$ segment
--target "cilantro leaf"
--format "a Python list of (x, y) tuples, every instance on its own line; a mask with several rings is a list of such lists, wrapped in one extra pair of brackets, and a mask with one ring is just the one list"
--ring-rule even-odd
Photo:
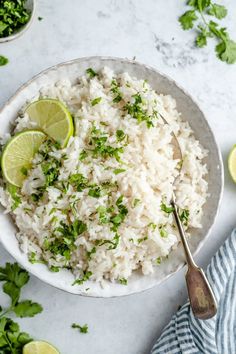
[(94, 106), (101, 102), (102, 98), (103, 97), (98, 97), (96, 98), (91, 101), (91, 105)]
[(90, 78), (92, 78), (98, 75), (92, 68), (88, 68), (86, 71), (86, 72)]
[(196, 39), (196, 45), (201, 48), (201, 47), (205, 47), (203, 46), (207, 45), (207, 38), (212, 36), (212, 33), (207, 29), (209, 28), (205, 26), (205, 27), (199, 25), (198, 28), (200, 33), (199, 34)]
[(0, 281), (8, 281), (13, 282), (16, 286), (20, 288), (24, 286), (29, 280), (29, 275), (27, 271), (19, 267), (20, 266), (16, 263), (12, 264), (8, 263), (6, 263), (5, 268), (1, 267), (0, 268)]
[(75, 280), (72, 285), (73, 285), (73, 286), (78, 284), (79, 285), (83, 284), (85, 281), (89, 280), (89, 279), (92, 275), (93, 273), (90, 271), (85, 271), (82, 277)]
[(122, 99), (122, 97), (119, 86), (116, 80), (114, 78), (111, 83), (111, 91), (114, 95), (113, 102), (116, 103), (120, 102)]
[(168, 235), (168, 234), (164, 226), (165, 225), (159, 225), (159, 229), (160, 235), (162, 238), (166, 238)]
[(161, 204), (161, 210), (168, 214), (172, 213), (174, 210), (175, 209), (171, 206), (167, 206), (163, 201)]
[(221, 60), (229, 64), (232, 64), (236, 62), (236, 42), (232, 41), (234, 40), (226, 39), (228, 40), (222, 40), (215, 48), (217, 55)]
[(9, 61), (8, 58), (7, 58), (4, 56), (0, 55), (0, 66), (4, 66), (4, 65), (8, 64)]
[(41, 305), (37, 303), (35, 303), (30, 300), (25, 300), (21, 302), (20, 302), (14, 307), (14, 311), (17, 317), (32, 317), (39, 313), (41, 313), (43, 309)]
[[(208, 8), (211, 2), (211, 0), (197, 0), (197, 7), (200, 12), (201, 12), (207, 8)], [(195, 6), (196, 8), (196, 5)]]
[(11, 208), (13, 212), (21, 203), (21, 198), (18, 193), (19, 189), (19, 188), (13, 185), (9, 184), (7, 186), (7, 190), (11, 197), (13, 204), (12, 202)]
[(179, 18), (179, 21), (183, 29), (186, 30), (193, 28), (194, 22), (195, 21), (198, 19), (198, 16), (197, 16), (195, 11), (194, 10), (190, 10), (186, 12)]
[(188, 209), (183, 209), (179, 216), (182, 223), (186, 226), (187, 226), (189, 221), (189, 217), (190, 213)]
[(202, 33), (201, 33), (197, 36), (196, 41), (196, 43), (199, 48), (201, 48), (207, 45), (207, 36)]
[(226, 10), (225, 6), (216, 4), (212, 4), (209, 10), (208, 9), (208, 14), (217, 18), (218, 19), (222, 19), (227, 16), (227, 8)]
[(82, 326), (78, 324), (74, 323), (70, 326), (74, 329), (79, 329), (80, 333), (88, 333), (88, 325), (86, 324)]
[(120, 278), (119, 281), (119, 283), (123, 285), (127, 285), (128, 283), (127, 279), (123, 278)]
[(126, 171), (126, 169), (123, 169), (119, 168), (121, 169), (116, 169), (113, 171), (115, 175), (117, 175)]
[(13, 307), (17, 302), (19, 300), (20, 294), (20, 288), (16, 286), (13, 282), (9, 282), (8, 280), (3, 286), (3, 290), (5, 294), (9, 295), (9, 296), (11, 299)]

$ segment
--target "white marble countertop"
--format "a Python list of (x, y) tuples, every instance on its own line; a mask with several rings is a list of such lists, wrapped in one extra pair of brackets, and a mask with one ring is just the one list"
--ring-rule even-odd
[[(182, 2), (170, 0), (90, 0), (86, 1), (72, 0), (39, 0), (35, 19), (29, 31), (15, 41), (0, 45), (0, 54), (7, 56), (11, 62), (0, 69), (0, 106), (10, 97), (20, 85), (42, 70), (56, 63), (79, 57), (93, 55), (107, 55), (132, 58), (136, 56), (137, 60), (150, 65), (171, 76), (192, 94), (204, 111), (220, 145), (225, 163), (229, 149), (236, 141), (236, 64), (229, 66), (216, 59), (212, 45), (204, 49), (194, 49), (193, 44), (194, 33), (182, 32), (176, 19), (184, 10)], [(186, 301), (186, 291), (184, 277), (184, 269), (161, 285), (143, 293), (127, 297), (114, 299), (98, 299), (78, 297), (63, 292), (46, 285), (32, 276), (30, 283), (24, 291), (24, 296), (37, 300), (44, 306), (44, 312), (33, 319), (25, 319), (20, 321), (24, 330), (28, 331), (36, 338), (42, 338), (55, 344), (63, 354), (147, 354), (163, 328), (177, 308)], [(231, 182), (226, 168), (226, 177), (224, 195), (220, 213), (210, 236), (197, 258), (200, 265), (206, 266), (212, 256), (227, 236), (235, 224), (236, 186)], [(235, 7), (232, 0), (223, 0), (229, 10), (229, 17), (224, 21), (236, 40)], [(89, 334), (83, 335), (69, 328), (72, 322), (87, 323), (89, 327)], [(12, 259), (5, 250), (0, 249), (1, 264)], [(0, 304), (6, 300), (0, 294)], [(37, 21), (37, 16), (43, 17), (42, 21)]]

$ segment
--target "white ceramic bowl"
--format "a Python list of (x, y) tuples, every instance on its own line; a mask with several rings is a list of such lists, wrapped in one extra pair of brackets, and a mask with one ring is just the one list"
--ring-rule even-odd
[(25, 6), (27, 10), (29, 10), (31, 14), (28, 22), (18, 30), (11, 35), (7, 37), (4, 37), (0, 38), (0, 43), (2, 43), (10, 41), (15, 39), (22, 35), (30, 26), (32, 24), (35, 12), (35, 0), (27, 0), (26, 2), (26, 6)]
[[(58, 65), (48, 69), (39, 74), (20, 88), (12, 98), (8, 101), (0, 112), (1, 132), (8, 132), (10, 128), (10, 122), (14, 122), (18, 111), (25, 102), (35, 96), (43, 85), (56, 82), (60, 79), (67, 78), (73, 81), (83, 74), (88, 67), (98, 70), (106, 65), (116, 72), (123, 72), (127, 71), (132, 76), (142, 79), (147, 79), (150, 84), (157, 92), (171, 95), (176, 99), (178, 111), (182, 113), (183, 119), (188, 120), (194, 131), (196, 137), (205, 148), (209, 150), (209, 155), (206, 161), (209, 172), (209, 191), (210, 195), (204, 207), (203, 220), (203, 228), (198, 230), (193, 230), (192, 235), (189, 241), (190, 247), (194, 255), (200, 248), (206, 239), (215, 220), (222, 194), (223, 182), (223, 167), (220, 152), (211, 129), (208, 124), (203, 113), (191, 97), (172, 80), (154, 69), (134, 61), (123, 59), (107, 57), (88, 57), (74, 60), (64, 63)], [(141, 275), (139, 272), (135, 272), (130, 279), (127, 286), (118, 284), (108, 283), (102, 289), (98, 283), (90, 281), (80, 286), (72, 286), (73, 278), (72, 274), (68, 270), (63, 270), (58, 273), (53, 273), (49, 271), (45, 265), (39, 264), (32, 265), (28, 260), (26, 255), (20, 252), (15, 235), (15, 227), (11, 217), (0, 212), (0, 240), (9, 253), (24, 267), (43, 281), (56, 287), (72, 293), (90, 296), (108, 297), (125, 295), (142, 291), (152, 287), (158, 284), (184, 266), (183, 250), (181, 245), (170, 254), (169, 258), (160, 265), (152, 275), (146, 276)], [(87, 287), (91, 290), (86, 291)]]

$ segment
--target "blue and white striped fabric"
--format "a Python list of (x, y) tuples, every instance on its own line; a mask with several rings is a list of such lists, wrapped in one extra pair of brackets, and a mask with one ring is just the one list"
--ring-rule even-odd
[(170, 322), (165, 328), (161, 336), (153, 347), (151, 354), (236, 354), (236, 228), (212, 259), (210, 264), (207, 269), (206, 275), (214, 291), (218, 305), (218, 310), (217, 314), (214, 318), (204, 321), (196, 319), (193, 314), (188, 303), (183, 306), (172, 318)]

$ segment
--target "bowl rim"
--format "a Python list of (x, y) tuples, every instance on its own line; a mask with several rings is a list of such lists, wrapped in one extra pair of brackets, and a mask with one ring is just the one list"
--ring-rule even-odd
[(36, 10), (36, 0), (31, 0), (32, 2), (32, 9), (29, 21), (26, 24), (19, 28), (20, 29), (9, 36), (5, 37), (1, 37), (0, 39), (0, 43), (5, 43), (14, 40), (18, 38), (22, 35), (28, 30), (32, 23), (35, 16)]
[[(81, 61), (95, 60), (104, 61), (109, 60), (114, 61), (125, 62), (131, 64), (136, 64), (143, 67), (148, 70), (156, 73), (172, 83), (187, 96), (188, 96), (197, 107), (204, 118), (206, 124), (212, 135), (212, 139), (216, 147), (219, 164), (220, 189), (217, 206), (211, 225), (204, 236), (199, 242), (196, 248), (192, 253), (194, 257), (198, 254), (204, 244), (209, 237), (219, 212), (223, 196), (224, 184), (224, 166), (221, 151), (218, 143), (216, 140), (215, 135), (209, 124), (203, 111), (199, 105), (191, 95), (180, 85), (176, 81), (152, 66), (148, 65), (132, 59), (109, 56), (87, 56), (83, 57), (75, 58), (49, 67), (41, 71), (18, 88), (15, 92), (5, 103), (0, 109), (0, 114), (14, 101), (18, 94), (38, 78), (43, 75), (47, 74), (48, 72), (56, 70), (61, 67), (72, 65)], [(80, 296), (98, 298), (115, 298), (133, 295), (138, 293), (142, 293), (155, 287), (162, 283), (171, 277), (185, 266), (187, 262), (180, 262), (176, 268), (164, 277), (162, 279), (158, 279), (155, 283), (144, 289), (134, 290), (126, 294), (118, 295), (112, 295), (106, 296), (82, 293), (77, 293), (73, 292), (68, 288), (58, 286), (60, 285), (56, 285), (49, 279), (45, 279), (40, 273), (35, 271), (29, 264), (22, 264), (22, 261), (13, 256), (19, 264), (21, 264), (24, 268), (43, 282), (53, 287), (76, 296)], [(11, 254), (2, 242), (0, 237), (0, 242), (9, 254)]]

